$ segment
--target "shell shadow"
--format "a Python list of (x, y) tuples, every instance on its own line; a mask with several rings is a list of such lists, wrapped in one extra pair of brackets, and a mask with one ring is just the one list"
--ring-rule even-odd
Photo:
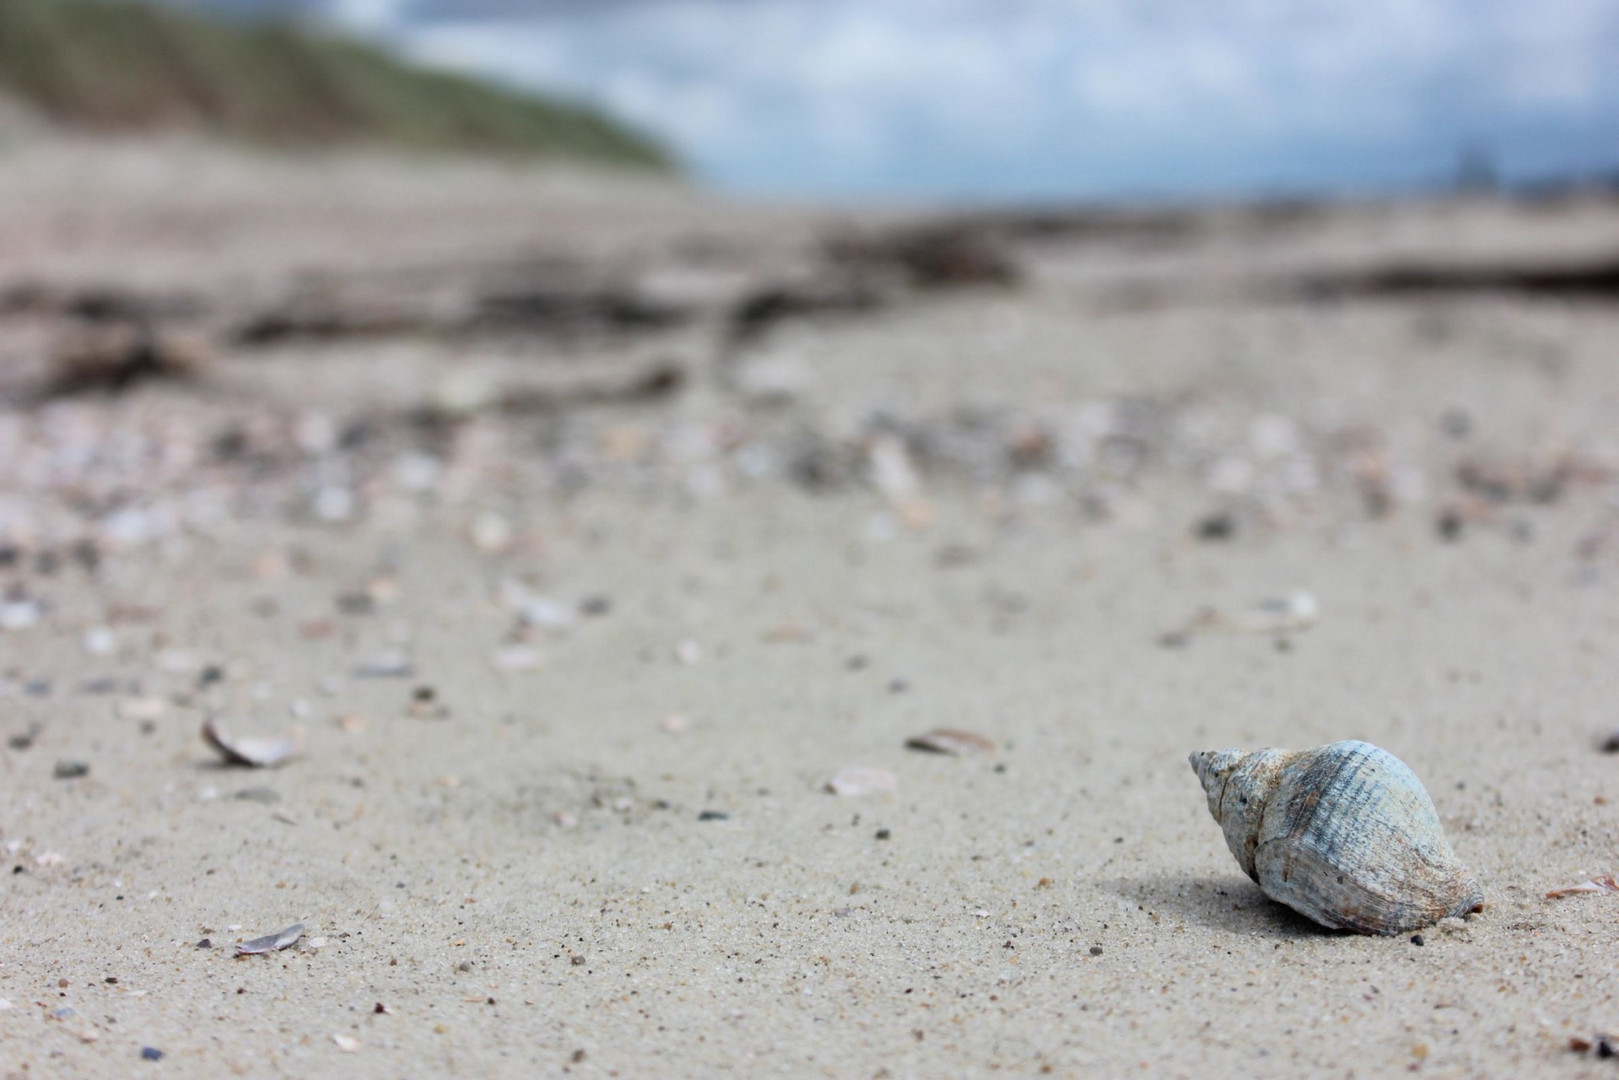
[(1325, 928), (1266, 896), (1254, 882), (1239, 875), (1161, 874), (1126, 876), (1098, 882), (1099, 886), (1160, 915), (1228, 933), (1248, 935), (1257, 932), (1277, 939), (1310, 939), (1351, 936), (1350, 932)]

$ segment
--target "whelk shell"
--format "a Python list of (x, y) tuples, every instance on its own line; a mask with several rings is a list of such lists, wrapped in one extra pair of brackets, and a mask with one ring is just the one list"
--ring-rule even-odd
[(1273, 899), (1327, 927), (1376, 934), (1397, 934), (1484, 909), (1483, 895), (1475, 878), (1461, 865), (1445, 837), (1436, 808), (1420, 781), (1401, 760), (1366, 742), (1343, 741), (1309, 750), (1203, 751), (1188, 758), (1204, 788), (1211, 811), (1241, 867)]

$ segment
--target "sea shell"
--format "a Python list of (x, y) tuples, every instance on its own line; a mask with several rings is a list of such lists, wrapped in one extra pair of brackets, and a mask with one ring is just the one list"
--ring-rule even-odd
[(1475, 878), (1462, 867), (1444, 835), (1436, 808), (1420, 781), (1402, 761), (1380, 748), (1361, 741), (1344, 741), (1309, 750), (1203, 751), (1188, 758), (1204, 787), (1210, 808), (1240, 866), (1272, 898), (1327, 927), (1376, 934), (1396, 934), (1483, 909), (1483, 895)]

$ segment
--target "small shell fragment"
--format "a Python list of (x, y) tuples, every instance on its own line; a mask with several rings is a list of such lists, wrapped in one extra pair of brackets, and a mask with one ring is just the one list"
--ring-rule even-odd
[(220, 730), (210, 717), (203, 725), (201, 731), (202, 738), (225, 759), (226, 764), (246, 767), (267, 768), (280, 766), (298, 754), (298, 741), (290, 737), (258, 738), (231, 738)]
[(937, 728), (909, 739), (904, 743), (908, 749), (961, 756), (993, 752), (996, 748), (994, 741), (973, 732), (949, 728)]
[(283, 950), (296, 943), (303, 934), (305, 929), (304, 924), (296, 923), (279, 932), (237, 944), (235, 950), (236, 956), (262, 954)]
[(359, 1039), (345, 1034), (338, 1033), (333, 1035), (333, 1041), (340, 1051), (347, 1053), (352, 1053), (358, 1051), (362, 1045)]
[(860, 766), (851, 766), (840, 769), (827, 780), (826, 789), (837, 796), (850, 797), (893, 791), (897, 784), (897, 777), (892, 773), (882, 769)]
[(497, 650), (491, 662), (492, 666), (497, 672), (510, 673), (519, 673), (535, 671), (543, 666), (543, 657), (537, 650), (523, 645), (510, 645)]
[(1546, 898), (1558, 898), (1587, 893), (1596, 893), (1619, 894), (1619, 883), (1613, 875), (1606, 875), (1573, 886), (1547, 891)]
[(1284, 596), (1267, 599), (1251, 608), (1230, 613), (1208, 607), (1199, 613), (1181, 633), (1202, 632), (1228, 632), (1262, 634), (1285, 634), (1307, 630), (1317, 622), (1320, 612), (1319, 602), (1311, 592), (1297, 590)]

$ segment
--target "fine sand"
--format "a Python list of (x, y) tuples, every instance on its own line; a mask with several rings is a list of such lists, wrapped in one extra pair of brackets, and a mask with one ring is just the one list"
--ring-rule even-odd
[[(899, 218), (727, 204), (680, 190), (481, 167), (371, 161), (264, 163), (184, 147), (8, 146), (0, 166), (0, 596), (0, 1076), (656, 1076), (1610, 1076), (1615, 1064), (1569, 1046), (1619, 1029), (1619, 895), (1545, 895), (1619, 868), (1619, 759), (1600, 747), (1619, 719), (1619, 309), (1597, 289), (1463, 286), (1415, 294), (1365, 284), (1378, 267), (1578, 268), (1619, 253), (1619, 204), (1592, 196), (1532, 207), (1488, 200), (1198, 216), (997, 233), (1020, 281), (939, 289), (885, 281), (874, 306), (833, 306), (737, 332), (738, 307), (771, 287), (831, 290), (816, 240)], [(1237, 868), (1186, 759), (1201, 748), (1317, 745), (1353, 737), (1390, 749), (1421, 777), (1488, 907), (1411, 938), (1328, 933), (1270, 901)], [(204, 344), (200, 376), (49, 397), (50, 357), (96, 310), (93, 292)], [(537, 278), (576, 303), (581, 281), (683, 313), (642, 323), (612, 307), (491, 327), (457, 320), (471, 295)], [(238, 330), (257, 315), (334, 296), (395, 311), (395, 322), (247, 342)], [(233, 736), (293, 735), (302, 755), (275, 769), (226, 768), (197, 734), (208, 716)], [(1319, 609), (1311, 625), (1244, 630), (1259, 602), (1305, 592)], [(907, 749), (906, 740), (938, 726), (982, 734), (994, 751), (957, 757)], [(826, 781), (850, 765), (888, 771), (891, 791), (840, 797)], [(299, 923), (305, 936), (285, 952), (233, 958), (234, 944)]]

